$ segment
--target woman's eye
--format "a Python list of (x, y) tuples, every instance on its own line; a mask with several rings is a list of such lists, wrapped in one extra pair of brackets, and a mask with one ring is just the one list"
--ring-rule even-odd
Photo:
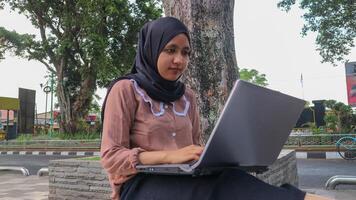
[(164, 51), (169, 54), (175, 53), (175, 49), (165, 49)]
[(182, 54), (185, 56), (190, 56), (191, 52), (190, 50), (184, 50)]

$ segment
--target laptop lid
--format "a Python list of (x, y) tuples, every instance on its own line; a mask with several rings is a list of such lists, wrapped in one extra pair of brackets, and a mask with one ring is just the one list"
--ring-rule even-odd
[(192, 167), (197, 167), (201, 168), (208, 167), (235, 166), (267, 166), (272, 164), (277, 158), (292, 129), (295, 125), (305, 105), (305, 101), (270, 89), (258, 86), (242, 80), (238, 80), (235, 84), (220, 116), (211, 134), (199, 161)]

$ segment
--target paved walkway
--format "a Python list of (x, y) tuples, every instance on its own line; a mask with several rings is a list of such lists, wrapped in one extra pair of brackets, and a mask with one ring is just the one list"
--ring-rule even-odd
[(339, 200), (355, 200), (356, 192), (356, 190), (333, 190), (315, 189), (305, 189), (303, 190), (309, 193), (316, 194), (323, 196), (328, 197), (332, 199)]
[[(48, 176), (39, 177), (35, 175), (28, 176), (24, 176), (20, 174), (12, 174), (8, 172), (0, 172), (0, 200), (48, 200)], [(322, 195), (333, 199), (340, 200), (354, 200), (356, 195), (356, 190), (334, 190), (312, 189), (303, 189), (310, 193)]]
[(35, 175), (28, 176), (24, 176), (19, 173), (15, 174), (7, 172), (0, 172), (0, 200), (48, 200), (48, 176), (39, 177)]

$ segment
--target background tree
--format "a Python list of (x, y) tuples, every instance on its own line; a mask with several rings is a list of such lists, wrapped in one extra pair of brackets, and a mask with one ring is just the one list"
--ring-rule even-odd
[[(322, 58), (322, 62), (328, 62), (335, 65), (335, 61), (345, 61), (345, 56), (349, 55), (352, 47), (353, 49), (356, 36), (356, 0), (300, 0), (299, 7), (306, 12), (303, 16), (305, 23), (302, 29), (302, 35), (305, 36), (309, 31), (313, 32), (317, 32), (316, 42), (318, 50)], [(278, 7), (288, 12), (291, 8), (292, 5), (296, 4), (296, 0), (283, 0), (278, 3)]]
[(327, 130), (331, 130), (333, 132), (338, 132), (338, 125), (339, 123), (338, 118), (335, 113), (331, 112), (329, 113), (328, 113), (324, 116), (324, 120), (326, 125)]
[(262, 86), (266, 86), (268, 85), (267, 81), (266, 76), (265, 74), (260, 74), (257, 70), (253, 69), (249, 69), (243, 68), (239, 70), (239, 75), (241, 80), (243, 80)]
[(201, 115), (203, 132), (206, 138), (211, 131), (234, 83), (237, 78), (237, 68), (235, 51), (234, 47), (233, 26), (233, 18), (234, 0), (203, 0), (199, 1), (191, 0), (163, 0), (163, 5), (166, 16), (173, 16), (183, 21), (187, 26), (191, 33), (192, 52), (190, 64), (186, 76), (183, 77), (190, 87), (194, 89), (198, 94), (198, 103), (200, 106), (200, 111)]
[(352, 109), (351, 106), (345, 104), (341, 102), (338, 102), (334, 100), (328, 100), (324, 102), (325, 106), (330, 110), (326, 112), (324, 119), (326, 123), (327, 128), (328, 128), (336, 132), (342, 132), (346, 133), (355, 132), (356, 130), (356, 114), (354, 114)]
[(60, 126), (62, 132), (73, 133), (77, 131), (77, 123), (87, 115), (97, 85), (103, 87), (112, 79), (127, 72), (131, 66), (135, 53), (135, 47), (137, 40), (137, 33), (139, 29), (146, 21), (157, 18), (161, 15), (161, 3), (157, 0), (142, 0), (138, 1), (120, 0), (103, 1), (97, 0), (90, 1), (80, 0), (55, 0), (49, 1), (23, 0), (0, 0), (0, 7), (8, 6), (13, 10), (25, 15), (40, 32), (40, 38), (27, 34), (19, 34), (14, 31), (9, 31), (0, 26), (0, 58), (6, 52), (10, 52), (14, 55), (32, 60), (36, 60), (44, 64), (50, 73), (55, 75), (57, 97), (61, 114), (61, 122)]

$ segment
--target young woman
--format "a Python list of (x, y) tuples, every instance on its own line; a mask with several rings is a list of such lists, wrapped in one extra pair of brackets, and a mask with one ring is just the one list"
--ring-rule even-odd
[(194, 92), (183, 84), (179, 79), (188, 66), (191, 49), (189, 33), (185, 25), (177, 19), (170, 17), (165, 17), (146, 23), (140, 31), (136, 58), (131, 73), (114, 81), (109, 88), (103, 107), (103, 134), (101, 150), (101, 161), (109, 176), (109, 181), (112, 188), (112, 199), (165, 199), (169, 200), (202, 199), (293, 199), (297, 200), (308, 199), (320, 199), (307, 194), (292, 186), (287, 184), (280, 187), (271, 186), (240, 170), (226, 170), (214, 175), (194, 177), (190, 176), (172, 176), (137, 174), (135, 167), (138, 163), (146, 164), (184, 163), (194, 160), (198, 160), (203, 150), (200, 138), (201, 134), (198, 110)]

